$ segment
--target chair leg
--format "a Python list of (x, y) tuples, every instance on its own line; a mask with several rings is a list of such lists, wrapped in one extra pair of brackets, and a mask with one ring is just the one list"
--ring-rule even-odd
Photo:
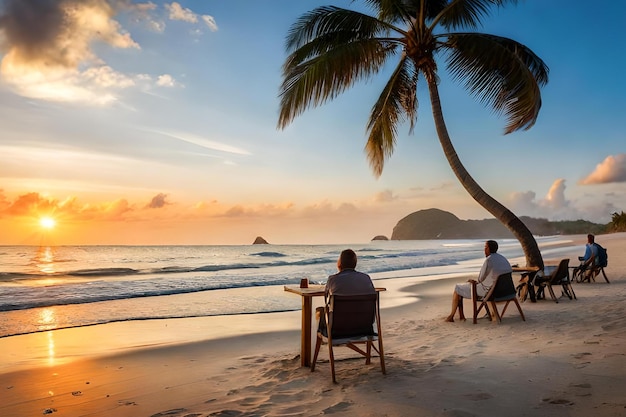
[(568, 282), (568, 284), (567, 284), (574, 300), (577, 300), (573, 287), (571, 283), (572, 282)]
[(503, 318), (510, 302), (512, 300), (507, 300), (501, 313), (500, 312), (500, 317)]
[(386, 374), (386, 369), (385, 365), (384, 354), (382, 338), (382, 334), (380, 333), (379, 332), (378, 343), (378, 350), (380, 361), (381, 369), (383, 374)]
[(553, 290), (552, 285), (548, 284), (547, 287), (551, 296), (552, 299), (557, 303), (558, 303), (558, 300)]
[(329, 352), (329, 358), (331, 369), (331, 374), (333, 383), (337, 383), (335, 374), (334, 355), (332, 346), (332, 342), (329, 342), (328, 346)]
[(476, 324), (477, 322), (477, 316), (478, 312), (477, 303), (477, 297), (475, 291), (475, 285), (473, 285), (472, 290), (472, 297), (473, 317), (473, 323)]
[(311, 371), (312, 373), (315, 369), (315, 367), (319, 352), (322, 342), (322, 338), (318, 335), (316, 342), (315, 350), (311, 365)]
[[(497, 311), (492, 311), (491, 310), (489, 307), (488, 303), (484, 303), (485, 309), (489, 317), (490, 321), (493, 321), (494, 319), (494, 315), (497, 315)], [(493, 309), (495, 310), (495, 308)]]
[(602, 274), (604, 278), (607, 283), (610, 283), (610, 281), (609, 281), (607, 276), (602, 266), (600, 269)]
[(501, 317), (497, 309), (496, 303), (492, 301), (489, 303), (491, 303), (493, 311), (494, 316), (495, 315), (498, 324), (499, 323), (501, 322)]
[(371, 359), (372, 341), (370, 340), (369, 339), (366, 343), (366, 360), (365, 364), (368, 365), (371, 363)]
[(526, 321), (525, 318), (524, 314), (518, 301), (517, 300), (517, 299), (512, 300), (514, 301), (521, 316), (523, 321)]

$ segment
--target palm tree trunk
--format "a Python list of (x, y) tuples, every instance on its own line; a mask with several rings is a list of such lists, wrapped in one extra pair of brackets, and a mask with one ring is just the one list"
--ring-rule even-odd
[(445, 155), (453, 171), (462, 185), (471, 196), (476, 201), (509, 229), (519, 241), (524, 252), (527, 266), (544, 268), (543, 259), (534, 236), (523, 222), (508, 209), (484, 191), (465, 169), (458, 156), (450, 139), (444, 119), (436, 80), (430, 79), (428, 83), (434, 120), (439, 139)]

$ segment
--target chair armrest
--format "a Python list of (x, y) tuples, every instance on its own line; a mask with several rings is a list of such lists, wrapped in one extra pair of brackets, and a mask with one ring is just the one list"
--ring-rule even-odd
[(472, 300), (475, 306), (476, 301), (478, 300), (477, 293), (477, 286), (478, 282), (476, 280), (472, 279), (467, 281), (471, 284), (471, 290)]

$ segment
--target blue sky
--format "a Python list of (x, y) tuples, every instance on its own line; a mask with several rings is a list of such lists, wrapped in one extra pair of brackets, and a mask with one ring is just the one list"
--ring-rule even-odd
[[(120, 243), (125, 244), (247, 244), (260, 234), (271, 243), (346, 243), (367, 241), (379, 234), (390, 236), (397, 221), (414, 211), (434, 207), (449, 211), (463, 219), (483, 219), (491, 216), (468, 196), (450, 170), (435, 135), (426, 88), (420, 88), (418, 122), (412, 136), (407, 126), (400, 126), (397, 147), (379, 179), (374, 177), (364, 154), (366, 120), (386, 78), (384, 72), (323, 106), (306, 112), (284, 130), (276, 129), (285, 35), (300, 14), (324, 4), (363, 9), (362, 3), (345, 1), (180, 1), (176, 2), (0, 0), (0, 211), (0, 244), (37, 243), (37, 216), (48, 215), (58, 220), (54, 240), (60, 244)], [(441, 99), (450, 134), (464, 165), (485, 190), (520, 216), (608, 222), (612, 212), (626, 209), (626, 121), (626, 84), (623, 80), (626, 2), (597, 1), (598, 16), (591, 16), (589, 8), (566, 0), (527, 1), (495, 11), (481, 31), (514, 38), (534, 50), (550, 67), (550, 81), (543, 91), (543, 107), (535, 127), (503, 137), (504, 121), (471, 97), (460, 85), (447, 77), (441, 64)]]

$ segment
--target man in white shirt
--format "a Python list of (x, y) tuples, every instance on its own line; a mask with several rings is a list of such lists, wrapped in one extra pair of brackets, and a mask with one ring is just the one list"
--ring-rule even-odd
[[(497, 242), (493, 240), (489, 240), (485, 242), (484, 251), (486, 258), (483, 264), (477, 280), (477, 294), (482, 297), (487, 293), (499, 275), (512, 272), (512, 267), (506, 258), (497, 252), (498, 248)], [(463, 298), (472, 298), (471, 289), (471, 284), (469, 283), (456, 284), (452, 299), (452, 309), (450, 315), (444, 319), (448, 322), (454, 322), (454, 315), (458, 308), (460, 320), (466, 321), (463, 309)]]

